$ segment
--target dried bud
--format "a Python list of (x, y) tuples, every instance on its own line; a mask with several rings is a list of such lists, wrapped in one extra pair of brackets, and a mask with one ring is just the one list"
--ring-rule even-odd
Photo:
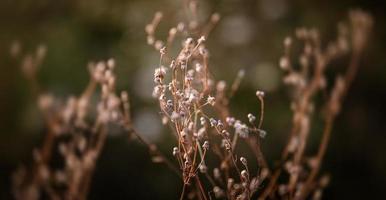
[(199, 129), (197, 135), (198, 139), (203, 139), (205, 135), (206, 131), (206, 129), (207, 128), (203, 127)]
[(210, 121), (211, 127), (215, 127), (217, 125), (217, 121), (215, 119), (211, 118), (210, 117)]
[(47, 50), (46, 46), (44, 45), (39, 45), (36, 50), (36, 57), (39, 61), (43, 59), (45, 57)]
[(287, 48), (291, 46), (292, 42), (292, 38), (290, 37), (286, 37), (284, 40), (284, 44), (285, 48)]
[(178, 148), (176, 147), (174, 147), (173, 150), (173, 156), (176, 156), (179, 152)]
[(239, 121), (236, 121), (234, 125), (236, 135), (237, 134), (240, 134), (238, 135), (242, 138), (247, 138), (249, 133), (249, 129), (247, 125), (244, 124)]
[(280, 68), (284, 70), (288, 70), (290, 67), (290, 62), (288, 58), (289, 57), (282, 56), (284, 57), (280, 58), (279, 64)]
[(208, 51), (204, 46), (200, 46), (198, 49), (199, 53), (200, 54), (205, 57), (208, 57)]
[(236, 119), (232, 117), (228, 117), (227, 116), (226, 121), (229, 126), (233, 126), (236, 120), (234, 120)]
[(241, 161), (243, 165), (247, 165), (247, 159), (244, 157), (240, 157), (240, 161)]
[(212, 23), (217, 23), (220, 19), (220, 15), (218, 13), (214, 13), (213, 15), (212, 13), (211, 20)]
[(230, 134), (227, 130), (226, 131), (225, 129), (221, 131), (221, 134), (225, 137), (229, 138)]
[(202, 148), (205, 150), (208, 150), (209, 148), (209, 141), (205, 141), (203, 145), (202, 144)]
[(279, 186), (278, 191), (280, 195), (285, 195), (288, 191), (288, 187), (286, 185), (282, 184), (280, 185)]
[(227, 187), (229, 191), (232, 187), (234, 183), (234, 179), (230, 178), (229, 178), (227, 183)]
[(221, 120), (218, 120), (217, 123), (217, 128), (221, 130), (224, 128), (224, 125)]
[(113, 58), (109, 58), (111, 59), (108, 59), (107, 63), (107, 67), (112, 70), (113, 68), (114, 70), (115, 64), (115, 60)]
[(226, 82), (224, 81), (219, 81), (216, 86), (217, 91), (219, 92), (223, 92), (225, 90), (226, 86)]
[(222, 198), (224, 196), (224, 192), (220, 187), (216, 186), (213, 188), (213, 191), (215, 195), (216, 198)]
[(253, 123), (256, 119), (256, 118), (253, 114), (249, 113), (247, 116), (249, 120), (250, 123)]
[(148, 37), (147, 35), (147, 44), (149, 45), (153, 45), (155, 41), (154, 37), (149, 35)]
[(160, 50), (160, 54), (163, 55), (167, 54), (166, 53), (166, 47), (162, 47)]
[(215, 105), (215, 97), (213, 97), (209, 95), (207, 99), (207, 103), (213, 106)]
[(267, 134), (265, 130), (259, 129), (258, 132), (259, 132), (259, 136), (262, 138), (265, 138)]
[(158, 21), (161, 20), (162, 16), (163, 18), (163, 13), (159, 11), (158, 11), (155, 13), (154, 20)]
[(154, 82), (158, 84), (161, 84), (163, 79), (164, 79), (164, 77), (166, 73), (165, 69), (162, 67), (158, 68), (155, 69), (154, 78)]
[(167, 110), (168, 109), (172, 109), (173, 107), (173, 101), (169, 99), (168, 101), (167, 99), (166, 105)]
[(201, 165), (200, 163), (199, 169), (201, 173), (206, 173), (207, 171), (207, 167), (203, 162)]
[(161, 50), (162, 47), (164, 47), (164, 43), (160, 40), (156, 40), (158, 41), (155, 41), (154, 45), (155, 49), (160, 50)]
[(126, 91), (122, 91), (121, 94), (121, 98), (123, 102), (128, 102), (128, 93)]
[(200, 117), (200, 123), (203, 127), (206, 123), (206, 121), (204, 117)]
[(240, 176), (241, 174), (241, 176), (246, 182), (248, 180), (249, 176), (248, 172), (246, 170), (242, 170)]
[(199, 44), (205, 41), (205, 39), (206, 41), (205, 36), (201, 36), (198, 40), (198, 42)]
[(238, 71), (237, 77), (239, 78), (243, 78), (245, 75), (245, 71), (246, 70), (242, 69)]
[(193, 38), (187, 38), (185, 41), (185, 45), (186, 47), (192, 44), (193, 44)]
[(221, 177), (220, 170), (218, 168), (214, 168), (213, 170), (213, 174), (215, 179), (221, 179)]
[(171, 121), (174, 122), (176, 122), (174, 121), (180, 118), (180, 116), (177, 112), (173, 111), (171, 117)]
[(263, 180), (268, 177), (269, 173), (269, 170), (267, 168), (263, 168), (261, 171), (260, 176), (261, 180)]
[(322, 188), (323, 186), (323, 188), (327, 186), (329, 184), (330, 180), (330, 176), (328, 175), (323, 175), (320, 179), (319, 183)]
[(177, 32), (177, 28), (171, 28), (169, 31), (169, 35), (172, 36), (174, 36)]
[(226, 140), (222, 140), (225, 141), (224, 144), (225, 149), (228, 151), (232, 150), (231, 149), (231, 146), (229, 142)]
[(181, 22), (177, 24), (177, 31), (182, 32), (185, 28), (185, 24)]
[(299, 58), (299, 62), (303, 67), (307, 67), (309, 65), (309, 61), (308, 57), (304, 54), (301, 54)]
[(264, 98), (265, 94), (263, 91), (258, 91), (260, 90), (256, 91), (256, 96), (260, 98)]
[(38, 103), (40, 109), (44, 111), (45, 111), (51, 107), (54, 103), (54, 97), (52, 95), (48, 94), (43, 94), (39, 96)]

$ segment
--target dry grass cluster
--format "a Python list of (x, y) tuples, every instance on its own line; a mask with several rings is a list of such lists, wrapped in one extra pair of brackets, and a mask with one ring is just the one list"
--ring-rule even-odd
[[(47, 127), (47, 132), (42, 146), (33, 152), (34, 162), (32, 169), (20, 168), (14, 175), (14, 194), (17, 199), (38, 199), (45, 196), (51, 199), (86, 199), (96, 160), (103, 148), (109, 128), (112, 124), (131, 134), (148, 147), (153, 162), (164, 163), (181, 178), (182, 188), (180, 199), (306, 199), (310, 197), (320, 200), (323, 188), (329, 183), (329, 176), (319, 176), (319, 172), (332, 130), (333, 124), (348, 90), (356, 74), (362, 52), (366, 44), (372, 25), (372, 17), (360, 10), (350, 11), (347, 23), (339, 23), (336, 40), (322, 44), (318, 30), (302, 28), (296, 30), (294, 35), (284, 39), (284, 55), (279, 61), (279, 65), (286, 74), (283, 80), (293, 94), (291, 105), (293, 116), (287, 144), (283, 149), (282, 156), (274, 167), (270, 166), (266, 160), (260, 145), (267, 133), (263, 128), (264, 108), (264, 91), (256, 91), (257, 118), (253, 112), (246, 114), (245, 119), (235, 119), (229, 109), (229, 102), (236, 93), (245, 72), (241, 70), (232, 84), (214, 80), (208, 62), (210, 55), (204, 41), (210, 37), (210, 33), (220, 19), (220, 15), (216, 13), (210, 16), (207, 22), (203, 23), (198, 20), (197, 1), (187, 1), (187, 20), (170, 29), (168, 37), (164, 41), (156, 38), (156, 31), (162, 20), (162, 13), (157, 11), (151, 23), (146, 26), (147, 43), (160, 52), (159, 66), (155, 70), (153, 96), (158, 100), (163, 124), (168, 125), (175, 138), (175, 145), (168, 154), (173, 154), (175, 161), (171, 161), (151, 143), (135, 130), (131, 122), (129, 101), (127, 92), (117, 93), (115, 86), (114, 59), (89, 64), (90, 80), (82, 95), (70, 97), (64, 102), (41, 90), (36, 80), (36, 73), (39, 65), (44, 57), (45, 49), (40, 46), (35, 54), (25, 56), (22, 66), (24, 74), (30, 82)], [(324, 126), (319, 148), (315, 155), (305, 155), (308, 137), (312, 132), (312, 116), (317, 112), (323, 112)], [(334, 82), (327, 81), (325, 73), (330, 63), (342, 56), (351, 56), (344, 75), (336, 75)], [(241, 145), (247, 145), (255, 156), (255, 160), (248, 160), (235, 150)], [(54, 154), (59, 154), (63, 163), (58, 166), (53, 166), (50, 161)], [(98, 102), (92, 102), (90, 98), (95, 93), (101, 94)], [(319, 95), (324, 97), (323, 103), (316, 103), (314, 98)], [(176, 46), (182, 48), (174, 54), (171, 49)], [(257, 163), (258, 168), (250, 167), (252, 162)], [(208, 163), (208, 157), (213, 159)]]

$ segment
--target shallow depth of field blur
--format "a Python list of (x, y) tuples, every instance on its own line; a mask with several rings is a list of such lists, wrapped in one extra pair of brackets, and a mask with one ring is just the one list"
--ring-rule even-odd
[[(283, 51), (282, 42), (285, 36), (292, 34), (297, 26), (318, 27), (324, 40), (329, 40), (335, 35), (337, 21), (345, 20), (350, 8), (361, 8), (373, 14), (375, 25), (357, 77), (354, 82), (335, 125), (327, 154), (321, 171), (331, 173), (331, 182), (324, 195), (324, 199), (382, 199), (386, 185), (386, 73), (386, 18), (385, 14), (386, 6), (376, 1), (354, 0), (331, 1), (239, 0), (200, 1), (200, 16), (205, 20), (212, 12), (219, 12), (223, 18), (207, 40), (210, 53), (210, 69), (217, 80), (232, 81), (239, 69), (245, 69), (247, 74), (231, 104), (231, 110), (238, 118), (245, 119), (248, 112), (256, 113), (259, 105), (254, 95), (257, 89), (265, 91), (267, 96), (264, 128), (268, 133), (263, 142), (263, 151), (271, 165), (277, 160), (287, 139), (291, 120), (288, 93), (281, 81), (282, 74), (277, 63)], [(48, 52), (38, 76), (38, 80), (45, 90), (64, 98), (72, 94), (78, 95), (88, 82), (87, 62), (116, 58), (117, 86), (119, 90), (127, 90), (130, 96), (135, 126), (148, 138), (159, 145), (162, 151), (171, 157), (173, 141), (168, 128), (162, 126), (158, 111), (157, 101), (152, 98), (153, 72), (159, 61), (159, 53), (146, 44), (144, 27), (159, 9), (166, 15), (160, 26), (159, 36), (165, 37), (169, 28), (181, 20), (184, 14), (180, 0), (164, 0), (160, 1), (146, 0), (96, 0), (92, 1), (58, 0), (54, 1), (46, 0), (1, 0), (0, 6), (0, 199), (11, 199), (10, 176), (17, 166), (30, 163), (32, 149), (40, 144), (44, 131), (42, 119), (26, 81), (21, 75), (20, 58), (13, 58), (10, 54), (11, 46), (19, 41), (22, 53), (31, 52), (40, 44), (46, 45)], [(112, 131), (97, 165), (90, 191), (89, 199), (178, 199), (181, 188), (180, 180), (163, 165), (152, 163), (146, 148), (123, 133)], [(309, 152), (316, 152), (321, 130), (316, 123), (307, 147)], [(334, 70), (341, 71), (342, 63), (335, 63)]]

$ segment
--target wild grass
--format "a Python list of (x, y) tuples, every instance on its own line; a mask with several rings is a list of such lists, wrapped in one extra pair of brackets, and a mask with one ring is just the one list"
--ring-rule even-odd
[[(124, 91), (119, 93), (115, 88), (116, 77), (114, 73), (115, 63), (113, 59), (89, 63), (90, 81), (80, 96), (71, 96), (64, 102), (42, 90), (36, 79), (38, 68), (45, 54), (45, 47), (39, 47), (34, 54), (25, 55), (22, 64), (23, 73), (30, 83), (34, 95), (44, 118), (47, 131), (43, 144), (33, 152), (34, 162), (31, 169), (21, 168), (13, 175), (14, 193), (15, 199), (38, 199), (46, 197), (50, 199), (86, 199), (96, 162), (103, 148), (111, 124), (115, 124), (148, 147), (152, 161), (166, 164), (181, 180), (182, 187), (180, 199), (310, 199), (320, 199), (324, 188), (328, 185), (329, 177), (321, 174), (320, 170), (332, 132), (334, 122), (352, 82), (356, 76), (362, 54), (366, 45), (373, 23), (370, 15), (360, 10), (350, 11), (346, 22), (339, 23), (336, 40), (323, 44), (318, 29), (297, 28), (293, 35), (288, 36), (283, 42), (284, 53), (277, 63), (285, 73), (283, 80), (292, 94), (291, 108), (293, 113), (288, 135), (288, 142), (283, 148), (282, 155), (275, 166), (270, 166), (264, 155), (261, 144), (269, 133), (264, 127), (265, 91), (256, 90), (256, 106), (258, 116), (254, 116), (255, 110), (245, 114), (245, 119), (235, 119), (229, 108), (229, 103), (237, 91), (246, 71), (240, 70), (232, 84), (214, 80), (209, 63), (210, 51), (206, 46), (206, 40), (210, 38), (211, 31), (220, 20), (220, 15), (215, 13), (205, 22), (199, 21), (197, 1), (186, 1), (187, 20), (171, 28), (165, 40), (156, 38), (157, 27), (162, 25), (163, 13), (158, 11), (145, 29), (148, 45), (160, 52), (160, 59), (154, 73), (154, 85), (153, 96), (158, 102), (163, 124), (169, 127), (175, 144), (168, 153), (174, 156), (175, 160), (169, 160), (158, 148), (139, 133), (133, 125), (130, 113), (129, 94)], [(307, 143), (311, 134), (315, 134), (312, 128), (312, 116), (318, 112), (322, 113), (324, 126), (321, 140), (316, 154), (306, 155)], [(334, 81), (328, 82), (325, 73), (332, 62), (343, 56), (350, 56), (345, 73), (336, 75)], [(247, 145), (254, 156), (254, 160), (247, 160), (244, 153), (236, 153), (240, 145)], [(59, 154), (62, 161), (61, 166), (53, 165), (51, 161), (53, 154)], [(323, 103), (315, 102), (316, 95), (323, 95)], [(99, 94), (98, 102), (93, 103), (90, 96)], [(170, 50), (174, 47), (180, 47), (179, 51), (175, 54)], [(257, 163), (257, 168), (250, 167), (252, 162)], [(208, 162), (208, 158), (217, 158)]]

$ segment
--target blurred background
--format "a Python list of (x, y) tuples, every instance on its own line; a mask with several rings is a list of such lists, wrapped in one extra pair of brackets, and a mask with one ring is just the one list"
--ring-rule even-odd
[[(245, 69), (247, 74), (231, 104), (231, 109), (235, 116), (245, 120), (248, 112), (258, 113), (258, 103), (255, 96), (256, 88), (267, 92), (264, 129), (269, 133), (263, 142), (263, 151), (271, 162), (278, 159), (286, 140), (291, 118), (288, 93), (281, 80), (282, 73), (277, 65), (283, 50), (282, 43), (285, 36), (293, 35), (295, 28), (302, 26), (319, 28), (324, 42), (335, 37), (337, 21), (346, 20), (348, 11), (352, 8), (361, 8), (371, 13), (376, 21), (371, 39), (361, 63), (361, 68), (345, 102), (341, 114), (337, 119), (322, 171), (331, 174), (331, 183), (324, 193), (324, 199), (385, 199), (386, 175), (386, 103), (386, 28), (385, 5), (382, 1), (348, 0), (333, 1), (279, 0), (213, 0), (200, 2), (201, 20), (205, 20), (214, 12), (220, 12), (222, 19), (208, 39), (208, 47), (211, 54), (210, 67), (216, 79), (231, 82), (239, 69)], [(44, 132), (43, 121), (26, 81), (21, 74), (20, 58), (13, 58), (10, 54), (11, 46), (18, 40), (23, 54), (34, 51), (38, 45), (43, 44), (47, 47), (47, 54), (37, 78), (44, 90), (64, 99), (70, 95), (79, 95), (88, 82), (87, 62), (115, 58), (119, 90), (127, 90), (131, 96), (132, 111), (136, 127), (155, 143), (159, 144), (162, 151), (171, 157), (173, 141), (168, 129), (161, 125), (156, 101), (151, 97), (153, 82), (153, 73), (159, 59), (159, 53), (146, 44), (145, 26), (159, 9), (165, 13), (165, 20), (161, 21), (159, 37), (164, 37), (170, 28), (183, 19), (182, 0), (92, 0), (0, 0), (0, 7), (0, 199), (11, 199), (10, 176), (17, 167), (31, 162), (32, 149), (40, 144)], [(178, 199), (181, 187), (180, 180), (164, 166), (152, 163), (145, 147), (121, 133), (111, 133), (98, 162), (89, 197), (91, 199)], [(320, 136), (321, 124), (315, 124), (307, 151), (315, 154)], [(346, 63), (338, 63), (331, 66), (329, 72), (342, 71)]]

